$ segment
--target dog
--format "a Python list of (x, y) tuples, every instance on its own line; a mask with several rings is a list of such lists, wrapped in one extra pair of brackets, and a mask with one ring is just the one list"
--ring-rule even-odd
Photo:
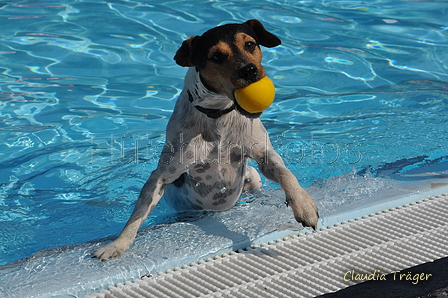
[(287, 205), (291, 207), (296, 220), (304, 225), (316, 229), (319, 215), (315, 202), (299, 184), (295, 176), (287, 169), (278, 153), (274, 151), (266, 131), (259, 117), (261, 113), (249, 113), (239, 106), (234, 95), (235, 90), (248, 86), (266, 76), (266, 72), (261, 64), (262, 58), (261, 46), (272, 48), (281, 44), (280, 39), (266, 30), (259, 20), (250, 20), (243, 23), (222, 25), (209, 30), (201, 36), (194, 36), (184, 41), (174, 57), (177, 64), (183, 67), (189, 67), (185, 78), (184, 87), (177, 101), (166, 130), (166, 142), (161, 154), (157, 168), (153, 171), (141, 190), (132, 215), (116, 240), (99, 248), (94, 252), (94, 256), (102, 261), (122, 255), (132, 244), (140, 227), (164, 194), (178, 209), (197, 209), (215, 211), (227, 210), (234, 206), (243, 191), (259, 190), (261, 186), (260, 177), (256, 169), (248, 165), (249, 157), (257, 162), (259, 171), (268, 179), (280, 184), (285, 193)]

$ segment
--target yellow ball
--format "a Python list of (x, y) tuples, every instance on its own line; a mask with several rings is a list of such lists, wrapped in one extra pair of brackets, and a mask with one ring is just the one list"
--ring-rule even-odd
[(246, 111), (250, 113), (260, 113), (271, 105), (274, 100), (275, 94), (275, 88), (273, 82), (266, 76), (260, 80), (240, 89), (238, 89), (234, 92), (237, 103)]

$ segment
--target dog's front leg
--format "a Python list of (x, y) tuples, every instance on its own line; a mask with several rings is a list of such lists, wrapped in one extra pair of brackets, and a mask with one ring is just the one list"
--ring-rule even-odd
[(171, 182), (167, 180), (175, 180), (164, 177), (164, 172), (158, 168), (152, 173), (140, 192), (135, 208), (130, 218), (122, 231), (119, 235), (117, 239), (110, 243), (97, 249), (94, 254), (94, 256), (103, 261), (112, 258), (121, 256), (130, 246), (133, 242), (136, 236), (138, 230), (159, 201), (163, 194), (166, 187)]
[(291, 207), (293, 211), (296, 220), (306, 226), (314, 228), (316, 231), (318, 220), (318, 211), (315, 202), (310, 196), (300, 185), (296, 178), (289, 169), (286, 168), (281, 157), (272, 148), (269, 144), (264, 150), (254, 151), (254, 157), (258, 163), (258, 166), (262, 174), (268, 179), (281, 185), (281, 186), (285, 192), (287, 205)]

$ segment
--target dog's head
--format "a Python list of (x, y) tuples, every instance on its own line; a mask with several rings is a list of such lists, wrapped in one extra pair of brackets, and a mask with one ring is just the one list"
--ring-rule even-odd
[(280, 39), (266, 30), (258, 20), (250, 20), (241, 24), (228, 24), (211, 29), (200, 36), (191, 37), (183, 43), (175, 55), (174, 59), (179, 66), (190, 67), (196, 67), (200, 73), (200, 77), (204, 85), (211, 91), (228, 96), (231, 99), (235, 101), (234, 94), (235, 90), (242, 88), (263, 78), (266, 74), (265, 70), (261, 64), (262, 54), (260, 46), (273, 47), (280, 45), (281, 43)]

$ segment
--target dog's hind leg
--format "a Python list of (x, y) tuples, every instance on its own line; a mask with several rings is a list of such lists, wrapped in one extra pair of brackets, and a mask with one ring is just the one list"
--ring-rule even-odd
[(260, 176), (256, 169), (250, 166), (247, 166), (246, 171), (245, 182), (244, 186), (243, 191), (247, 191), (251, 192), (258, 191), (260, 190), (262, 185)]

